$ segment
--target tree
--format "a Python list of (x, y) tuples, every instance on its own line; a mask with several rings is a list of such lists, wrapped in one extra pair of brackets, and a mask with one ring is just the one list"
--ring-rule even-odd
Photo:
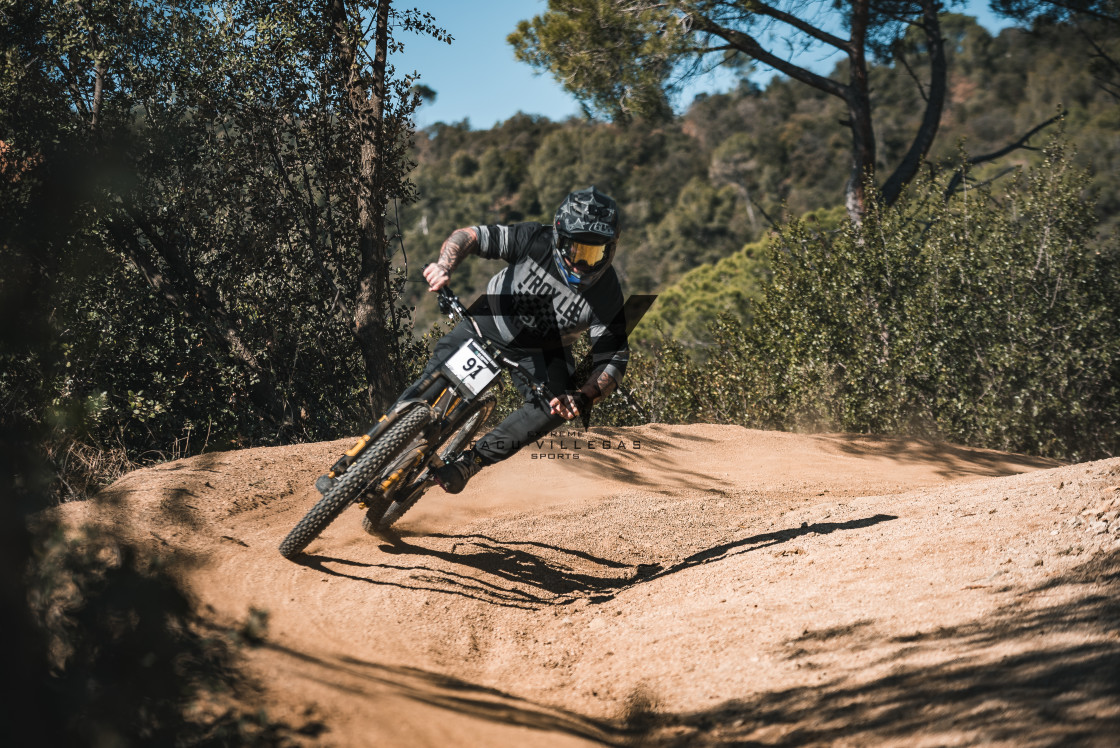
[(1044, 25), (1060, 22), (1072, 24), (1084, 40), (1090, 53), (1090, 67), (1099, 85), (1113, 97), (1120, 99), (1120, 50), (1115, 41), (1116, 32), (1120, 24), (1120, 3), (1116, 0), (1045, 0), (1041, 2), (1022, 0), (992, 0), (991, 5), (993, 10), (1002, 15), (1022, 21), (1032, 21)]
[[(398, 44), (391, 35), (394, 22), (405, 29), (426, 33), (450, 42), (450, 37), (435, 25), (432, 15), (413, 10), (402, 13), (392, 9), (390, 0), (329, 0), (328, 15), (333, 35), (336, 74), (343, 81), (347, 102), (360, 153), (360, 168), (357, 189), (359, 277), (354, 313), (355, 332), (366, 366), (374, 410), (381, 410), (390, 403), (399, 387), (399, 346), (392, 314), (394, 294), (390, 286), (390, 243), (385, 224), (386, 207), (393, 197), (411, 198), (412, 192), (405, 178), (412, 165), (407, 156), (412, 143), (410, 116), (424, 93), (411, 87), (411, 78), (391, 82), (387, 60), (389, 49)], [(397, 85), (395, 96), (390, 86)]]
[[(868, 76), (869, 56), (890, 57), (892, 46), (911, 27), (921, 30), (929, 78), (924, 85), (924, 114), (908, 148), (880, 188), (888, 203), (895, 201), (906, 183), (914, 176), (937, 134), (946, 93), (947, 67), (939, 17), (943, 7), (939, 0), (851, 0), (847, 2), (759, 2), (743, 0), (674, 0), (668, 3), (651, 0), (550, 0), (548, 12), (521, 24), (509, 38), (519, 59), (552, 73), (590, 108), (613, 116), (654, 115), (666, 112), (668, 96), (689, 76), (721, 64), (741, 64), (744, 59), (760, 63), (844, 102), (851, 139), (851, 163), (845, 191), (847, 208), (854, 218), (865, 211), (865, 184), (876, 168), (876, 140)], [(844, 54), (848, 73), (846, 82), (818, 74), (792, 61), (793, 54), (816, 43)], [(847, 38), (828, 30), (839, 25), (847, 29)]]
[[(390, 266), (394, 231), (384, 214), (413, 196), (408, 180), (413, 79), (398, 79), (390, 64), (376, 65), (376, 33), (387, 53), (405, 31), (440, 33), (425, 14), (389, 10), (379, 33), (372, 4), (342, 6), (340, 26), (331, 22), (327, 6), (238, 0), (218, 6), (188, 0), (61, 2), (0, 0), (0, 140), (0, 225), (5, 231), (2, 260), (30, 263), (50, 304), (51, 347), (4, 359), (0, 371), (0, 403), (45, 426), (58, 471), (63, 474), (72, 447), (97, 458), (66, 494), (81, 495), (89, 471), (102, 480), (131, 463), (214, 448), (336, 437), (359, 429), (409, 379), (418, 351), (399, 300), (399, 279)], [(42, 206), (61, 206), (47, 221), (22, 208), (30, 190)]]
[[(108, 62), (84, 61), (79, 46), (89, 25), (55, 24), (65, 5), (0, 1), (0, 294), (0, 444), (0, 628), (20, 642), (0, 656), (5, 676), (18, 685), (0, 707), (0, 720), (7, 740), (17, 744), (41, 741), (57, 745), (79, 745), (101, 740), (116, 744), (266, 743), (277, 727), (241, 708), (198, 718), (216, 698), (248, 696), (247, 681), (234, 670), (234, 650), (227, 637), (204, 624), (172, 570), (172, 560), (134, 552), (111, 528), (87, 528), (67, 536), (51, 512), (53, 471), (43, 447), (65, 412), (46, 413), (53, 397), (64, 399), (63, 393), (51, 389), (72, 362), (74, 338), (59, 335), (66, 325), (96, 329), (98, 322), (68, 308), (60, 292), (84, 288), (88, 298), (102, 287), (85, 285), (89, 274), (124, 267), (120, 254), (106, 253), (104, 186), (125, 181), (100, 169), (118, 161), (94, 150), (91, 132), (110, 125), (119, 70)], [(64, 76), (49, 61), (61, 46), (70, 51), (56, 60), (72, 72), (85, 70), (94, 76), (93, 86), (78, 73)]]
[[(46, 162), (41, 171), (52, 174), (69, 165), (83, 189), (81, 207), (65, 219), (79, 235), (50, 241), (51, 250), (34, 255), (53, 279), (59, 310), (52, 319), (72, 336), (68, 349), (87, 365), (106, 348), (125, 353), (114, 371), (74, 365), (74, 386), (61, 387), (79, 399), (103, 389), (114, 407), (146, 410), (131, 394), (144, 389), (144, 401), (181, 397), (188, 409), (224, 422), (218, 432), (252, 439), (323, 435), (325, 425), (354, 395), (350, 382), (365, 368), (366, 404), (374, 410), (394, 395), (408, 375), (409, 350), (399, 343), (406, 322), (394, 304), (386, 207), (395, 199), (412, 199), (407, 177), (412, 111), (420, 95), (385, 62), (396, 33), (412, 31), (446, 37), (425, 13), (394, 11), (389, 2), (335, 3), (326, 7), (238, 0), (219, 8), (192, 0), (133, 3), (116, 0), (53, 3), (1, 1), (7, 29), (20, 35), (5, 45), (0, 124), (12, 163)], [(69, 283), (64, 272), (73, 240), (98, 250), (96, 273)], [(61, 130), (85, 160), (54, 158), (51, 146), (51, 131)], [(99, 327), (103, 333), (100, 343), (85, 331)], [(208, 361), (195, 359), (196, 339)]]

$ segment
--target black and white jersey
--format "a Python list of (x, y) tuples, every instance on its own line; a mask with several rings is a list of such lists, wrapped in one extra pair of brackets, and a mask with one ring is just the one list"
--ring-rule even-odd
[(592, 347), (594, 377), (605, 372), (620, 383), (629, 357), (621, 287), (613, 266), (589, 288), (568, 285), (556, 265), (551, 227), (533, 222), (510, 225), (477, 226), (480, 257), (504, 260), (510, 264), (492, 277), (487, 286), (487, 304), (491, 315), (478, 318), (484, 334), (514, 349), (568, 350), (583, 331), (589, 331)]

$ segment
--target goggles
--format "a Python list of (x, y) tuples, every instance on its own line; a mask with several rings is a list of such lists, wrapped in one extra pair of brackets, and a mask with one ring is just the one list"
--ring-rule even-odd
[(607, 248), (605, 244), (586, 244), (573, 241), (566, 250), (566, 256), (571, 265), (574, 266), (584, 263), (590, 268), (594, 268), (598, 264), (604, 260)]

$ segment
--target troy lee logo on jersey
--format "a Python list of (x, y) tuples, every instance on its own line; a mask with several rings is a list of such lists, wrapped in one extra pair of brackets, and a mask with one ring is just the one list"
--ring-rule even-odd
[(546, 269), (536, 262), (530, 262), (526, 264), (527, 274), (519, 279), (514, 287), (514, 310), (518, 322), (525, 327), (539, 333), (558, 329), (562, 332), (575, 329), (586, 315), (587, 303), (579, 294), (566, 287), (562, 282), (550, 275)]

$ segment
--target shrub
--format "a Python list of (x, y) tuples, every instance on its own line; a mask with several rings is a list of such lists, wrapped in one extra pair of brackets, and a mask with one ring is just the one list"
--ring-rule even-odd
[(719, 359), (725, 383), (730, 369), (742, 377), (736, 389), (709, 392), (711, 399), (738, 397), (743, 421), (763, 426), (927, 435), (975, 445), (1076, 460), (1115, 454), (1119, 446), (1120, 277), (1115, 250), (1093, 248), (1094, 214), (1083, 196), (1088, 177), (1074, 167), (1061, 144), (1052, 144), (1040, 166), (1021, 172), (998, 197), (987, 187), (964, 189), (944, 199), (939, 185), (929, 180), (916, 185), (893, 208), (874, 201), (863, 221), (826, 234), (801, 221), (786, 225), (771, 245), (772, 279), (754, 313), (754, 325), (741, 331), (724, 322), (724, 343), (732, 355)]

